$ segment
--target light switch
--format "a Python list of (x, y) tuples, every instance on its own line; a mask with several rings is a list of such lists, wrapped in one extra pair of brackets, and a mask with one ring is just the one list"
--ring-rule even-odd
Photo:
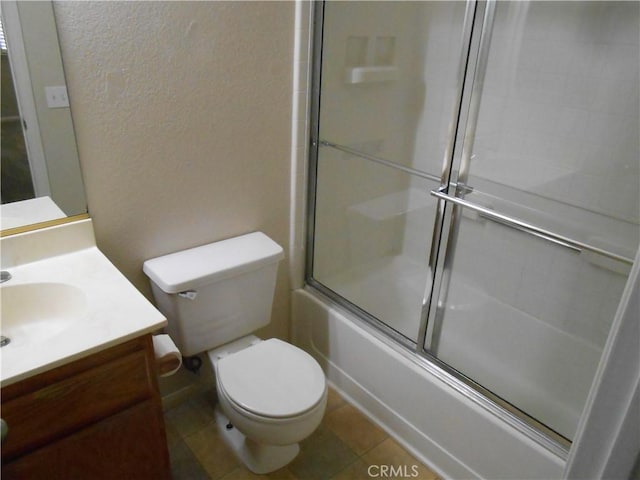
[(49, 86), (45, 87), (45, 91), (47, 102), (48, 108), (60, 108), (69, 107), (68, 95), (67, 94), (66, 86)]

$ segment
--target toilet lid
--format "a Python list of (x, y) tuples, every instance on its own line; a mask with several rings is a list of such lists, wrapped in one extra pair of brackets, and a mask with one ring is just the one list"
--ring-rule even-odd
[(218, 381), (229, 399), (242, 408), (260, 416), (280, 418), (299, 415), (312, 408), (320, 401), (325, 391), (325, 376), (319, 365), (309, 354), (298, 348), (280, 340), (273, 338), (262, 342), (221, 359), (217, 365)]

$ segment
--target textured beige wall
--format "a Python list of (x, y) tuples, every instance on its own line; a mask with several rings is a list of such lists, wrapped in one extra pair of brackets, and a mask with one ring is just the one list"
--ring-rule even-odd
[[(54, 3), (90, 214), (93, 219), (99, 247), (140, 290), (151, 298), (148, 282), (141, 270), (144, 259), (257, 230), (263, 231), (287, 249), (289, 222), (289, 188), (294, 2), (61, 2)], [(289, 281), (286, 261), (280, 265), (272, 324), (261, 335), (289, 337)]]

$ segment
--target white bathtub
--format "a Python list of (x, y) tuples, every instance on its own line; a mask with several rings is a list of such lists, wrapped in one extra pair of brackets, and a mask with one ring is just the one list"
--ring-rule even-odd
[(449, 294), (438, 354), (439, 358), (566, 437), (573, 438), (602, 352), (601, 348), (583, 339), (554, 327), (487, 294), (478, 287), (473, 287), (459, 281), (452, 281)]
[(328, 303), (312, 290), (304, 289), (293, 292), (293, 332), (294, 342), (312, 354), (324, 368), (329, 380), (336, 388), (386, 430), (416, 456), (436, 470), (445, 478), (530, 479), (538, 478), (547, 480), (561, 478), (564, 462), (563, 458), (546, 449), (443, 381), (408, 352), (365, 323), (339, 308)]

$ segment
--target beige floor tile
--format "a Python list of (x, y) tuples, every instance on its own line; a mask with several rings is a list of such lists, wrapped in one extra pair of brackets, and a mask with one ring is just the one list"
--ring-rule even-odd
[[(379, 469), (385, 466), (403, 469), (404, 477), (411, 476), (409, 477), (424, 480), (435, 480), (439, 477), (435, 473), (421, 463), (410, 454), (399, 444), (392, 438), (388, 438), (380, 444), (361, 457), (362, 461), (369, 465)], [(385, 475), (378, 475), (382, 477)], [(376, 473), (382, 473), (381, 471)]]
[(174, 480), (210, 480), (210, 477), (191, 450), (181, 438), (179, 441), (170, 446), (171, 478)]
[(357, 455), (361, 455), (368, 451), (385, 440), (388, 436), (385, 432), (373, 423), (363, 414), (353, 406), (345, 403), (344, 405), (328, 413), (324, 419), (325, 425), (350, 447)]
[(330, 480), (371, 480), (375, 477), (369, 476), (368, 468), (370, 466), (361, 460), (358, 460), (334, 476)]
[(177, 444), (177, 443), (182, 441), (182, 437), (171, 422), (165, 421), (165, 430), (167, 438), (167, 444), (169, 449), (171, 449), (173, 445)]
[(195, 433), (184, 438), (185, 442), (192, 451), (212, 480), (218, 479), (234, 470), (240, 465), (234, 454), (226, 445), (217, 430), (216, 423), (211, 423), (206, 427), (201, 429)]
[(345, 404), (345, 400), (337, 393), (337, 391), (330, 387), (328, 389), (327, 405), (326, 408), (326, 412), (329, 412)]
[(271, 473), (262, 475), (255, 474), (242, 465), (220, 479), (222, 480), (249, 480), (260, 479), (283, 480), (298, 480), (296, 476), (291, 473), (286, 467)]
[(226, 445), (218, 432), (213, 413), (215, 400), (210, 391), (206, 392), (165, 413), (168, 442), (172, 457), (172, 472), (176, 479), (194, 479), (207, 477), (211, 480), (253, 480), (257, 479), (288, 480), (309, 480), (320, 479), (345, 480), (368, 480), (375, 477), (384, 478), (414, 478), (428, 480), (439, 479), (436, 474), (423, 465), (359, 411), (348, 403), (333, 389), (329, 389), (327, 409), (323, 422), (316, 432), (301, 443), (301, 452), (289, 466), (267, 475), (256, 475), (244, 467)]
[(302, 480), (326, 479), (330, 478), (357, 460), (355, 453), (338, 437), (333, 432), (322, 424), (310, 437), (301, 442), (301, 450), (299, 454), (287, 468), (291, 472), (298, 478)]
[(165, 414), (165, 419), (183, 438), (192, 434), (214, 422), (214, 412), (213, 407), (206, 394), (203, 394), (193, 398), (182, 404), (169, 410)]

